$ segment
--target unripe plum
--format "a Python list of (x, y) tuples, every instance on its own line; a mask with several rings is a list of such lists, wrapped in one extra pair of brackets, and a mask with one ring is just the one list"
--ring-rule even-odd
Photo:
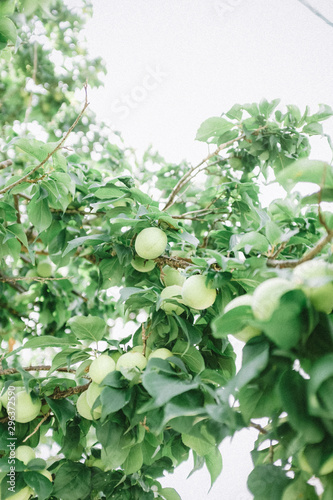
[[(139, 346), (134, 346), (131, 350), (131, 352), (137, 352), (143, 354), (143, 345), (137, 345)], [(146, 346), (145, 357), (148, 359), (152, 351), (148, 346)]]
[(101, 416), (101, 411), (93, 410), (92, 412), (87, 400), (87, 393), (85, 390), (79, 397), (76, 404), (77, 410), (79, 414), (83, 417), (88, 420), (96, 420), (100, 418)]
[(213, 288), (209, 288), (206, 284), (206, 277), (202, 275), (195, 275), (188, 278), (185, 282), (182, 289), (182, 295), (184, 304), (194, 309), (201, 310), (206, 309), (211, 306), (212, 306), (215, 301), (216, 297), (216, 290)]
[(149, 359), (154, 358), (166, 359), (172, 356), (173, 356), (173, 354), (169, 349), (165, 348), (159, 348), (155, 350), (150, 354)]
[(181, 299), (177, 298), (182, 296), (182, 286), (173, 285), (172, 286), (168, 286), (162, 290), (161, 295), (162, 300), (161, 308), (168, 314), (172, 314), (173, 311), (178, 315), (185, 311), (182, 307), (165, 300), (168, 299), (172, 299), (177, 301), (181, 303)]
[(255, 318), (264, 321), (268, 321), (279, 304), (280, 298), (283, 294), (295, 288), (295, 284), (285, 279), (276, 277), (267, 280), (260, 284), (253, 293), (252, 308)]
[[(100, 395), (104, 388), (104, 387), (99, 385), (94, 382), (92, 382), (89, 386), (87, 390), (87, 394), (86, 398), (88, 405), (92, 408), (95, 402), (95, 401)], [(98, 411), (102, 411), (102, 407), (100, 406), (95, 409)]]
[[(247, 325), (242, 330), (232, 335), (236, 338), (241, 341), (246, 342), (251, 338), (257, 336), (261, 334), (261, 330), (253, 326)], [(228, 303), (224, 310), (225, 313), (235, 308), (236, 307), (248, 305), (248, 306), (252, 306), (253, 297), (248, 294), (244, 294), (246, 295), (239, 296), (234, 299)]]
[(89, 370), (89, 374), (93, 382), (100, 384), (106, 376), (110, 373), (115, 370), (116, 366), (115, 361), (111, 357), (106, 354), (102, 354), (91, 363)]
[(119, 372), (122, 368), (128, 369), (139, 368), (137, 369), (143, 370), (147, 364), (147, 360), (145, 356), (144, 357), (142, 353), (134, 352), (130, 351), (125, 353), (121, 356), (120, 357), (117, 362), (116, 368)]
[(139, 256), (135, 256), (135, 257), (131, 262), (132, 267), (138, 271), (141, 272), (149, 272), (153, 270), (155, 268), (156, 264), (154, 261), (150, 260), (143, 259)]
[(28, 486), (25, 487), (13, 495), (9, 497), (12, 500), (28, 500), (33, 494), (34, 493), (32, 489)]
[(29, 446), (23, 445), (18, 447), (17, 447), (15, 451), (15, 458), (19, 460), (25, 464), (26, 465), (32, 460), (36, 458), (34, 450)]
[(167, 245), (167, 236), (160, 228), (151, 227), (143, 230), (139, 233), (136, 239), (135, 244), (135, 249), (140, 258), (147, 259), (154, 259), (160, 256), (164, 251)]
[(31, 421), (35, 419), (39, 415), (41, 407), (41, 400), (32, 400), (31, 395), (24, 391), (15, 393), (15, 421), (21, 423), (26, 423)]
[(53, 272), (53, 266), (51, 262), (47, 261), (43, 261), (39, 262), (36, 269), (37, 271), (38, 276), (45, 278), (48, 278), (52, 276)]
[(175, 285), (182, 286), (184, 283), (186, 278), (182, 275), (180, 273), (178, 270), (167, 265), (163, 267), (161, 275), (162, 275), (162, 280), (164, 283), (166, 287), (172, 286)]
[[(302, 263), (295, 268), (293, 272), (293, 279), (296, 284), (301, 286), (302, 289), (309, 298), (315, 309), (325, 313), (330, 314), (333, 308), (333, 265), (318, 259), (305, 262)], [(328, 282), (321, 283), (326, 278)]]

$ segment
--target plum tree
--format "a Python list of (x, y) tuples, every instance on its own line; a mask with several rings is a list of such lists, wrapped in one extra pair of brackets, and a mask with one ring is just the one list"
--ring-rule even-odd
[(95, 359), (91, 364), (89, 368), (89, 374), (91, 378), (96, 384), (100, 384), (106, 376), (110, 373), (115, 370), (116, 366), (115, 361), (111, 357), (106, 354), (102, 354)]
[[(249, 339), (261, 334), (261, 330), (257, 328), (250, 325), (247, 325), (238, 332), (232, 335), (236, 338), (246, 343)], [(225, 313), (237, 307), (242, 306), (252, 306), (253, 298), (250, 294), (245, 294), (240, 296), (239, 296), (234, 299), (228, 303), (224, 310)]]
[(215, 301), (216, 297), (216, 290), (206, 285), (206, 277), (202, 275), (195, 275), (186, 279), (182, 289), (182, 296), (184, 304), (194, 309), (201, 310), (206, 309), (213, 305)]
[(174, 311), (178, 316), (184, 312), (184, 308), (173, 303), (168, 301), (167, 299), (171, 299), (176, 301), (182, 304), (182, 298), (181, 300), (182, 292), (182, 287), (177, 285), (171, 285), (163, 289), (161, 293), (162, 302), (161, 307), (167, 314), (172, 314)]
[(135, 249), (138, 255), (143, 259), (154, 259), (160, 256), (164, 252), (168, 242), (166, 234), (160, 229), (155, 227), (151, 227), (143, 230), (139, 233), (135, 241)]
[[(323, 104), (314, 113), (307, 107), (304, 112), (294, 105), (280, 106), (277, 99), (234, 105), (228, 110), (220, 109), (198, 127), (196, 138), (209, 152), (195, 164), (186, 161), (171, 163), (149, 148), (140, 158), (107, 124), (99, 123), (88, 105), (90, 89), (81, 85), (98, 86), (104, 67), (99, 57), (92, 58), (81, 40), (89, 2), (81, 9), (68, 8), (67, 2), (0, 1), (1, 112), (0, 117), (0, 387), (0, 461), (6, 472), (0, 472), (0, 496), (7, 497), (8, 444), (14, 424), (17, 449), (27, 464), (17, 471), (17, 492), (10, 498), (23, 500), (31, 496), (45, 500), (179, 498), (174, 488), (164, 488), (158, 478), (170, 481), (172, 472), (191, 455), (196, 469), (205, 463), (213, 484), (222, 470), (221, 443), (248, 427), (260, 433), (252, 448), (253, 469), (248, 478), (248, 488), (254, 498), (305, 498), (329, 500), (333, 497), (332, 455), (333, 425), (332, 382), (333, 378), (332, 301), (332, 159), (310, 160), (312, 140), (328, 138), (322, 123), (333, 116), (333, 109)], [(267, 178), (278, 186), (269, 204), (262, 204), (262, 184)], [(45, 457), (30, 463), (20, 448), (29, 446)], [(303, 181), (318, 186), (311, 196), (302, 194)], [(323, 491), (321, 496), (309, 483), (310, 475)], [(232, 342), (231, 334), (247, 342), (243, 345)], [(84, 103), (80, 106), (76, 97), (83, 94)], [(38, 262), (40, 279), (34, 279)], [(173, 354), (179, 360), (171, 365)]]
[(319, 259), (303, 262), (296, 267), (293, 272), (293, 278), (296, 284), (300, 286), (309, 298), (315, 308), (319, 311), (330, 314), (333, 308), (333, 265)]
[(292, 282), (285, 279), (276, 277), (277, 278), (272, 278), (265, 281), (258, 286), (254, 292), (252, 302), (252, 307), (254, 315), (257, 319), (264, 321), (269, 320), (279, 303), (281, 296), (285, 293), (295, 288), (295, 286)]

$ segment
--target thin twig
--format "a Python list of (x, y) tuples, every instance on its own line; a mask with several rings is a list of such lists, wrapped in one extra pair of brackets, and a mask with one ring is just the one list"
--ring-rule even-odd
[(62, 399), (66, 398), (75, 394), (80, 394), (88, 389), (89, 385), (90, 385), (91, 381), (86, 384), (80, 386), (76, 386), (63, 391), (60, 391), (58, 387), (51, 396), (47, 396), (51, 399)]
[(0, 194), (3, 194), (10, 190), (14, 187), (24, 182), (35, 172), (40, 168), (60, 149), (79, 121), (87, 108), (89, 104), (87, 100), (87, 83), (84, 87), (85, 93), (85, 102), (83, 107), (81, 111), (76, 119), (72, 125), (68, 130), (62, 139), (58, 144), (46, 157), (46, 158), (35, 167), (27, 174), (19, 179), (8, 186), (0, 190)]
[(249, 425), (251, 427), (257, 429), (260, 433), (264, 434), (268, 434), (268, 431), (262, 427), (258, 424), (255, 423), (251, 421)]
[(41, 420), (37, 425), (33, 431), (23, 440), (23, 444), (25, 442), (36, 433), (45, 421), (47, 420), (51, 413), (51, 408), (44, 416)]
[(308, 2), (305, 0), (298, 0), (300, 3), (306, 7), (314, 14), (322, 20), (331, 27), (333, 27), (333, 22), (332, 22), (322, 14)]
[[(241, 135), (227, 142), (222, 144), (212, 153), (203, 159), (200, 163), (193, 167), (191, 167), (189, 171), (183, 175), (183, 176), (178, 182), (172, 191), (162, 211), (164, 211), (171, 207), (174, 203), (176, 197), (180, 191), (191, 179), (194, 172), (198, 170), (203, 165), (211, 158), (218, 155), (220, 151), (226, 148), (236, 142), (242, 140), (247, 136), (245, 134), (241, 134)], [(260, 127), (251, 134), (254, 135), (263, 129), (267, 127), (267, 125)]]
[(26, 289), (19, 284), (15, 282), (9, 281), (6, 280), (7, 276), (0, 272), (0, 282), (7, 282), (10, 287), (11, 287), (20, 293), (23, 293), (27, 291)]
[(7, 159), (2, 162), (0, 162), (0, 170), (4, 169), (12, 165), (13, 164), (12, 160)]

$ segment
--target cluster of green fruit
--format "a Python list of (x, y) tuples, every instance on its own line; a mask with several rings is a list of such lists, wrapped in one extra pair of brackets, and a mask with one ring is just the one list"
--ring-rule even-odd
[(119, 371), (137, 369), (141, 371), (145, 368), (149, 359), (154, 358), (166, 359), (174, 355), (172, 352), (165, 348), (160, 348), (153, 351), (146, 346), (145, 356), (143, 353), (143, 346), (135, 346), (129, 351), (122, 354), (116, 351), (111, 357), (106, 354), (102, 354), (93, 361), (89, 368), (89, 373), (92, 381), (87, 390), (80, 395), (77, 401), (77, 411), (83, 417), (89, 420), (96, 420), (100, 418), (102, 413), (102, 409), (101, 405), (94, 408), (95, 402), (102, 392), (104, 388), (101, 384), (107, 375), (115, 371)]
[[(168, 266), (165, 266), (162, 271), (162, 280), (166, 286), (161, 293), (162, 303), (162, 309), (168, 314), (176, 313), (181, 314), (184, 310), (179, 304), (183, 304), (194, 309), (199, 310), (207, 309), (214, 303), (216, 296), (216, 290), (207, 286), (205, 276), (199, 275), (194, 275), (186, 279), (179, 271)], [(160, 256), (165, 250), (168, 242), (166, 234), (160, 229), (151, 227), (143, 230), (138, 234), (135, 243), (135, 249), (137, 254), (130, 264), (139, 272), (149, 272), (153, 270), (156, 264), (153, 260)], [(169, 298), (174, 302), (168, 302)]]
[[(19, 460), (28, 466), (29, 462), (30, 462), (36, 458), (35, 452), (32, 448), (28, 446), (23, 445), (16, 448), (15, 453), (15, 458)], [(20, 490), (10, 497), (11, 500), (27, 500), (34, 494), (34, 490), (29, 486), (26, 486)], [(53, 480), (51, 473), (47, 469), (43, 469), (45, 470), (37, 471), (45, 477), (52, 483)]]
[[(281, 296), (291, 290), (300, 289), (305, 293), (316, 310), (323, 313), (330, 314), (333, 308), (333, 265), (319, 259), (301, 263), (294, 269), (290, 280), (278, 277), (269, 279), (260, 284), (253, 293), (253, 295), (247, 294), (237, 297), (227, 304), (224, 310), (225, 313), (237, 307), (244, 306), (251, 306), (254, 318), (261, 321), (268, 321), (279, 305)], [(233, 335), (238, 339), (245, 342), (251, 338), (261, 334), (261, 330), (248, 324), (240, 331)]]

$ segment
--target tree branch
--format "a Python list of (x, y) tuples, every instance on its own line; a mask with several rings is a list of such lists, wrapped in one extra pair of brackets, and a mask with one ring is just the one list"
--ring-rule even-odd
[(23, 444), (25, 442), (36, 433), (43, 423), (47, 420), (51, 413), (51, 408), (44, 416), (41, 420), (37, 425), (33, 431), (23, 440)]
[(323, 248), (333, 239), (333, 230), (332, 230), (324, 236), (316, 245), (299, 259), (293, 260), (280, 260), (268, 259), (267, 264), (269, 267), (282, 268), (294, 268), (300, 264), (307, 261), (312, 260), (316, 255), (320, 253)]
[[(213, 157), (218, 155), (220, 151), (226, 148), (236, 142), (242, 140), (247, 136), (245, 134), (241, 134), (241, 135), (227, 142), (222, 144), (212, 153), (203, 159), (200, 163), (193, 167), (186, 173), (183, 176), (178, 182), (172, 191), (162, 211), (164, 211), (171, 207), (174, 203), (176, 197), (181, 190), (191, 179), (194, 173), (204, 164)], [(263, 129), (267, 127), (267, 125), (259, 128), (253, 131), (252, 135), (256, 134)]]
[(56, 400), (65, 398), (71, 396), (75, 394), (80, 394), (88, 389), (88, 388), (91, 383), (91, 381), (87, 382), (89, 383), (79, 386), (75, 386), (63, 391), (60, 391), (58, 387), (57, 387), (52, 395), (48, 396), (51, 399), (56, 399)]
[[(35, 366), (31, 366), (22, 368), (26, 371), (49, 371), (52, 367), (48, 365), (37, 365)], [(0, 370), (0, 376), (12, 375), (20, 372), (17, 369), (13, 368), (7, 368), (9, 369), (4, 369)], [(63, 367), (60, 367), (56, 369), (56, 371), (70, 373), (76, 373), (76, 370)]]
[(8, 159), (1, 162), (0, 163), (0, 170), (4, 169), (12, 165), (13, 164), (12, 160)]
[(8, 186), (0, 190), (0, 194), (3, 194), (10, 190), (14, 187), (26, 181), (29, 177), (46, 163), (62, 146), (77, 124), (80, 120), (85, 111), (89, 104), (87, 100), (87, 84), (85, 84), (85, 102), (83, 107), (81, 111), (76, 119), (72, 125), (68, 130), (62, 139), (58, 144), (46, 157), (46, 158), (35, 167), (27, 174), (19, 179)]

